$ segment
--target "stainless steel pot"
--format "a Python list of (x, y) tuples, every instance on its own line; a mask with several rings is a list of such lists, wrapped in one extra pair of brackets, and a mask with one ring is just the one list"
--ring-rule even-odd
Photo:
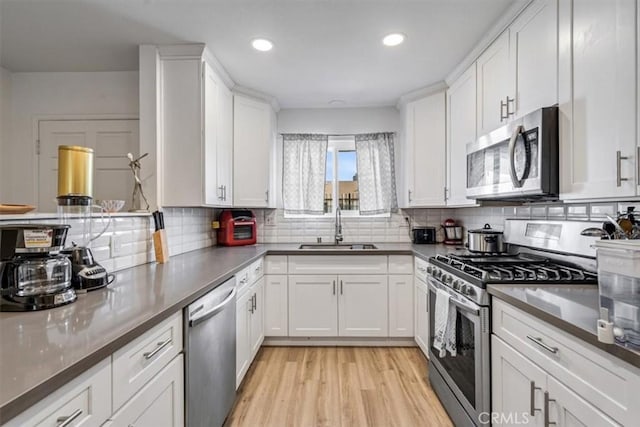
[(501, 253), (506, 251), (506, 245), (503, 239), (503, 232), (492, 229), (489, 224), (485, 224), (482, 229), (470, 230), (468, 232), (468, 249), (473, 252), (486, 253)]

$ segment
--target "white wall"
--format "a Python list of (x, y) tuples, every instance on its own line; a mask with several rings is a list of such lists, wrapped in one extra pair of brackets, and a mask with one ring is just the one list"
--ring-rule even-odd
[(314, 109), (282, 109), (278, 114), (278, 133), (317, 133), (340, 134), (350, 134), (374, 132), (397, 132), (401, 129), (400, 112), (394, 107), (384, 107), (380, 108), (356, 108)]
[(6, 153), (5, 144), (10, 143), (11, 107), (11, 73), (7, 70), (0, 67), (0, 202), (6, 201), (6, 194), (2, 183), (7, 181), (9, 177), (7, 170), (9, 163)]
[(37, 157), (35, 153), (35, 142), (37, 138), (37, 118), (63, 118), (130, 117), (138, 117), (139, 104), (138, 71), (129, 72), (109, 72), (13, 73), (11, 79), (12, 85), (11, 120), (12, 125), (10, 143), (6, 143), (1, 156), (7, 160), (0, 184), (2, 188), (3, 202), (16, 203), (37, 204)]

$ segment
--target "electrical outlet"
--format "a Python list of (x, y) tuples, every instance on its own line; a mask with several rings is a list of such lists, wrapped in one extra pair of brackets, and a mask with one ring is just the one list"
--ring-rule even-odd
[(264, 222), (266, 226), (275, 226), (276, 224), (276, 217), (275, 210), (271, 210), (273, 211), (265, 212), (264, 215)]
[(114, 235), (111, 236), (110, 241), (110, 253), (111, 251), (110, 257), (112, 258), (120, 256), (122, 252), (122, 246), (123, 242), (122, 241), (122, 237), (118, 236), (114, 234)]

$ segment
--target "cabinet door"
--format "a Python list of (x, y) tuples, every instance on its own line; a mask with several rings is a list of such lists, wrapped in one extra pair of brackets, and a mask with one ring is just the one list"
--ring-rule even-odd
[(547, 383), (547, 374), (496, 336), (492, 335), (491, 359), (492, 391), (492, 413), (501, 414), (500, 418), (494, 420), (493, 425), (513, 425), (518, 420), (525, 424), (533, 426), (543, 426), (543, 417), (544, 393)]
[(367, 336), (384, 337), (388, 336), (388, 279), (386, 275), (342, 275), (338, 277), (339, 292), (338, 314), (339, 336)]
[(424, 355), (428, 358), (429, 341), (429, 315), (428, 286), (421, 280), (416, 277), (415, 282), (415, 340)]
[(216, 167), (217, 165), (217, 135), (219, 123), (219, 117), (217, 105), (217, 95), (222, 84), (218, 79), (213, 69), (207, 62), (203, 63), (204, 71), (204, 93), (202, 106), (204, 127), (203, 143), (204, 179), (203, 185), (204, 191), (204, 204), (215, 206), (221, 201), (222, 195), (222, 190), (218, 188)]
[(265, 275), (264, 313), (265, 325), (265, 336), (288, 336), (288, 326), (287, 322), (288, 314), (288, 302), (287, 275)]
[(474, 63), (469, 69), (454, 82), (447, 92), (447, 184), (447, 198), (446, 202), (448, 206), (454, 206), (475, 205), (475, 200), (466, 198), (467, 177), (466, 173), (467, 169), (466, 145), (476, 140), (476, 64)]
[(500, 103), (507, 103), (507, 95), (512, 101), (513, 97), (513, 73), (510, 64), (509, 31), (508, 29), (497, 38), (477, 60), (477, 135), (481, 136), (494, 130), (506, 121), (505, 117), (507, 107), (513, 109), (512, 102), (507, 106)]
[(444, 206), (445, 202), (446, 173), (445, 168), (446, 130), (445, 116), (445, 93), (441, 92), (407, 104), (404, 111), (406, 148), (405, 155), (407, 194), (407, 203), (408, 207)]
[(248, 289), (240, 295), (236, 301), (236, 388), (239, 386), (250, 365), (250, 328), (252, 304), (252, 299), (253, 293)]
[(232, 206), (233, 202), (233, 96), (231, 91), (221, 82), (218, 86), (218, 90), (216, 96), (216, 106), (218, 114), (216, 140), (216, 186), (219, 199), (217, 204), (221, 206)]
[(338, 335), (338, 318), (337, 314), (338, 306), (337, 283), (337, 275), (290, 275), (288, 279), (289, 295), (289, 336), (317, 336), (334, 337)]
[(389, 323), (389, 336), (394, 337), (414, 337), (414, 292), (413, 275), (389, 275), (389, 297), (388, 301)]
[(252, 287), (253, 308), (251, 313), (250, 330), (250, 361), (253, 360), (264, 340), (264, 277), (260, 277)]
[[(549, 418), (550, 423), (555, 423), (558, 427), (591, 426), (605, 427), (612, 426), (621, 426), (621, 424), (617, 423), (607, 416), (594, 406), (584, 400), (579, 396), (554, 378), (550, 376), (548, 378), (548, 398), (551, 400), (548, 402)], [(514, 394), (513, 390), (508, 393)]]
[(201, 206), (203, 202), (203, 175), (204, 160), (202, 151), (203, 131), (202, 99), (203, 91), (203, 62), (199, 59), (174, 59), (161, 61), (162, 159), (162, 205), (167, 206)]
[(635, 124), (637, 119), (636, 110), (636, 2), (632, 0), (584, 1), (560, 2), (559, 26), (560, 32), (559, 71), (559, 92), (561, 157), (561, 199), (583, 199), (634, 196), (636, 191), (634, 166), (636, 146)]
[(520, 116), (531, 112), (536, 109), (553, 105), (557, 103), (558, 77), (558, 4), (557, 0), (536, 0), (516, 19), (510, 27), (510, 40), (512, 71), (515, 77), (516, 96), (515, 105), (515, 116)]
[(154, 427), (159, 426), (176, 427), (184, 425), (184, 373), (183, 356), (179, 355), (174, 359), (115, 414), (110, 419), (106, 426), (121, 426)]
[(233, 155), (233, 174), (234, 178), (233, 189), (233, 202), (235, 206), (248, 207), (267, 207), (269, 202), (270, 172), (271, 138), (271, 106), (267, 103), (258, 101), (241, 96), (234, 95), (234, 121), (233, 136), (234, 140)]

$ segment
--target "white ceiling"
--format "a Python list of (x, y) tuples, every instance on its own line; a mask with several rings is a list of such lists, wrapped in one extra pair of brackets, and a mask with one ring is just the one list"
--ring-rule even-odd
[[(345, 107), (394, 105), (401, 95), (440, 81), (459, 63), (485, 33), (513, 3), (522, 3), (527, 0), (0, 0), (0, 65), (12, 71), (109, 71), (137, 69), (137, 45), (198, 42), (206, 44), (238, 85), (275, 96), (283, 108), (333, 107), (327, 103), (334, 99), (345, 100)], [(394, 48), (382, 46), (381, 39), (386, 33), (400, 31), (407, 35), (406, 43)], [(253, 50), (249, 41), (255, 37), (266, 37), (276, 44), (272, 52), (264, 53)]]

